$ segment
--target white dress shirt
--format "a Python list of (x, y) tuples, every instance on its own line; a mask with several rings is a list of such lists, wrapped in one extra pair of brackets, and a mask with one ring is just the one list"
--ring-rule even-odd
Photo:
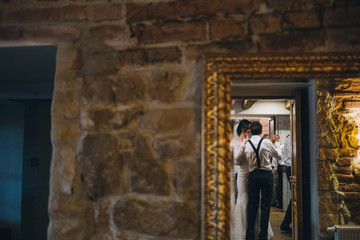
[[(281, 150), (276, 147), (270, 140), (266, 139), (264, 139), (261, 144), (259, 151), (260, 165), (260, 169), (268, 171), (272, 171), (272, 168), (271, 163), (269, 157), (269, 153), (274, 157), (278, 159), (281, 159)], [(251, 147), (250, 143), (247, 142), (239, 151), (237, 160), (236, 158), (235, 160), (235, 164), (241, 164), (241, 159), (245, 158), (248, 162), (249, 166), (249, 172), (251, 172), (256, 169), (258, 168), (255, 150)], [(254, 144), (255, 148), (257, 148), (259, 142), (262, 138), (258, 135), (253, 135), (250, 139), (253, 144)], [(279, 145), (278, 141), (276, 145)]]
[(285, 141), (284, 146), (282, 153), (282, 159), (279, 163), (279, 164), (289, 166), (290, 168), (291, 164), (291, 149), (290, 136), (288, 136)]

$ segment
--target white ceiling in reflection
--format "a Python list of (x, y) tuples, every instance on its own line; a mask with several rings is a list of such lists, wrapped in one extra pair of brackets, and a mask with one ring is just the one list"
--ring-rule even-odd
[(238, 99), (234, 101), (233, 102), (231, 109), (231, 114), (234, 118), (235, 116), (248, 117), (269, 117), (273, 116), (290, 115), (290, 111), (286, 109), (285, 105), (286, 99), (266, 100), (257, 100), (250, 108), (245, 110), (242, 107), (243, 101), (242, 99)]

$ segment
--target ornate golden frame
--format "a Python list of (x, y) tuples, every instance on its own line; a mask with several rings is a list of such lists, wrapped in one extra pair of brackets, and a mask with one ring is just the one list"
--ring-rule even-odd
[(230, 239), (230, 162), (231, 156), (229, 151), (230, 117), (230, 83), (232, 79), (303, 79), (310, 78), (314, 79), (327, 78), (342, 78), (360, 76), (360, 53), (309, 53), (300, 55), (284, 54), (258, 54), (238, 56), (234, 56), (209, 57), (205, 58), (206, 76), (204, 94), (203, 118), (204, 128), (204, 152), (203, 156), (204, 178), (203, 227), (203, 239), (215, 239), (219, 240)]

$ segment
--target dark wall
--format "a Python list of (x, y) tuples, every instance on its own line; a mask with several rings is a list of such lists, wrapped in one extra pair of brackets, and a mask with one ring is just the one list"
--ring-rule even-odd
[(25, 107), (24, 136), (23, 167), (22, 201), (21, 226), (22, 239), (27, 240), (43, 240), (47, 239), (48, 213), (49, 180), (50, 176), (50, 166), (52, 150), (50, 139), (50, 118), (51, 100), (29, 100), (27, 101), (22, 101)]
[(9, 235), (11, 235), (13, 240), (20, 240), (21, 208), (22, 171), (22, 157), (24, 133), (24, 105), (10, 102), (0, 102), (0, 165), (1, 163), (0, 172), (0, 224), (1, 232), (0, 239), (8, 239)]

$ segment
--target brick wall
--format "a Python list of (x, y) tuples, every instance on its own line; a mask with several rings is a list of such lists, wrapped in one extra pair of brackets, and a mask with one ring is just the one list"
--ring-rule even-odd
[(193, 1), (122, 1), (0, 0), (0, 46), (43, 44), (58, 45), (58, 51), (52, 113), (52, 141), (54, 149), (51, 171), (50, 218), (49, 239), (190, 239), (200, 239), (201, 173), (201, 93), (203, 77), (203, 68), (201, 57), (208, 54), (233, 54), (271, 52), (360, 51), (360, 19), (358, 15), (360, 8), (358, 1), (323, 0), (295, 0)]

